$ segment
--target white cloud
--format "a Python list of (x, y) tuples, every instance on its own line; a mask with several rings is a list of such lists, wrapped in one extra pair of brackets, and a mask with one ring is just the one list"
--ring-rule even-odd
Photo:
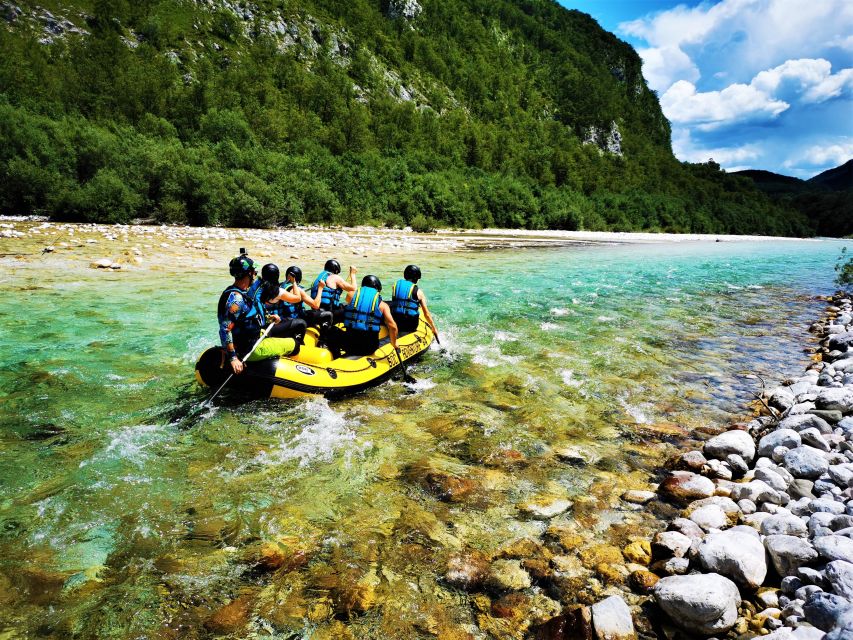
[(828, 167), (837, 166), (853, 158), (853, 139), (844, 138), (839, 142), (830, 143), (825, 145), (815, 145), (808, 148), (801, 152), (796, 156), (788, 159), (784, 164), (787, 167), (793, 167), (804, 163), (816, 167)]
[(676, 81), (662, 96), (660, 102), (666, 116), (675, 123), (693, 123), (703, 130), (710, 130), (728, 124), (759, 120), (772, 120), (790, 107), (790, 103), (798, 99), (805, 104), (818, 103), (841, 96), (848, 90), (853, 90), (853, 69), (845, 69), (833, 75), (830, 61), (822, 59), (789, 60), (778, 66), (758, 73), (748, 85), (735, 83), (719, 91), (697, 92), (695, 85), (683, 80)]
[(722, 68), (742, 74), (734, 79), (743, 81), (759, 71), (777, 64), (781, 60), (808, 57), (829, 57), (827, 53), (830, 49), (849, 51), (853, 46), (850, 35), (853, 30), (853, 3), (848, 0), (723, 0), (715, 4), (703, 3), (691, 8), (682, 5), (619, 25), (618, 29), (622, 34), (645, 40), (650, 46), (639, 51), (644, 61), (644, 71), (651, 87), (661, 93), (678, 80), (697, 81), (697, 72), (705, 71), (711, 76)]
[(687, 129), (679, 127), (673, 130), (673, 151), (678, 158), (683, 161), (696, 163), (705, 162), (712, 159), (729, 171), (739, 170), (747, 167), (743, 163), (756, 160), (762, 156), (762, 150), (757, 144), (748, 144), (737, 147), (720, 147), (710, 148), (697, 145)]
[(749, 120), (774, 118), (790, 107), (790, 104), (776, 99), (750, 85), (733, 84), (720, 91), (697, 93), (696, 88), (692, 83), (681, 80), (671, 86), (661, 98), (661, 105), (666, 116), (674, 123), (694, 123), (707, 130), (724, 124)]

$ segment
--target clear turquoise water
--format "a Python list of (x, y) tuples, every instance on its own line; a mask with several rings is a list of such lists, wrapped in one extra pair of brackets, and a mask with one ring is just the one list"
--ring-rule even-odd
[[(218, 607), (244, 592), (256, 594), (249, 628), (264, 637), (321, 637), (337, 624), (329, 615), (308, 612), (337, 593), (317, 575), (377, 575), (377, 605), (344, 623), (357, 638), (417, 637), (421, 617), (434, 614), (449, 629), (475, 623), (469, 603), (439, 581), (447, 553), (466, 546), (491, 551), (518, 535), (541, 533), (541, 526), (518, 515), (516, 504), (539, 495), (596, 496), (602, 504), (576, 515), (586, 525), (612, 506), (622, 482), (643, 483), (673, 446), (701, 426), (722, 424), (744, 408), (761, 385), (754, 372), (775, 384), (806, 366), (807, 327), (825, 307), (815, 296), (832, 293), (833, 267), (843, 241), (571, 247), (425, 256), (419, 260), (443, 342), (411, 370), (419, 384), (389, 383), (347, 401), (229, 402), (202, 414), (193, 409), (208, 393), (193, 382), (194, 359), (217, 338), (212, 308), (225, 282), (220, 273), (106, 273), (83, 269), (54, 273), (31, 269), (3, 274), (0, 347), (0, 637), (202, 637), (201, 623)], [(259, 543), (276, 539), (307, 550), (311, 561), (285, 578), (251, 574), (247, 557)], [(419, 471), (428, 467), (476, 481), (478, 497), (449, 504), (440, 502), (419, 484)], [(599, 464), (580, 469), (556, 463), (548, 449), (566, 443), (587, 446), (603, 458)], [(264, 598), (285, 582), (301, 594), (290, 618), (271, 614)], [(496, 464), (511, 448), (532, 462), (521, 468)], [(381, 261), (374, 268), (389, 287), (396, 264)], [(594, 536), (607, 541), (609, 520), (601, 517)]]

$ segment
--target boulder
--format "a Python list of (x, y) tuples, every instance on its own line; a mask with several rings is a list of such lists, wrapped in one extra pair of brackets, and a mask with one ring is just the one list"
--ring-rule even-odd
[[(768, 484), (773, 489), (776, 491), (786, 491), (789, 483), (778, 471), (779, 467), (763, 467), (755, 469), (754, 476), (755, 480), (760, 480)], [(786, 471), (786, 475), (790, 475)]]
[(766, 536), (781, 535), (795, 536), (804, 538), (808, 536), (808, 529), (806, 523), (798, 517), (787, 514), (776, 514), (764, 519), (761, 524), (760, 529), (761, 533)]
[(815, 400), (817, 409), (828, 410), (836, 410), (840, 411), (844, 414), (850, 413), (853, 409), (853, 388), (845, 387), (831, 388), (822, 390)]
[(690, 632), (704, 635), (723, 634), (733, 627), (737, 620), (737, 611), (741, 601), (740, 595), (736, 585), (730, 580), (717, 574), (695, 574), (662, 578), (654, 587), (654, 596), (659, 606), (672, 620), (675, 624)]
[(688, 471), (675, 471), (661, 483), (658, 492), (664, 496), (677, 502), (684, 503), (714, 495), (715, 490), (714, 483), (706, 477)]
[(689, 518), (700, 526), (705, 531), (717, 530), (726, 528), (729, 524), (726, 513), (717, 505), (710, 504), (699, 508), (695, 510), (690, 514)]
[(747, 432), (735, 429), (723, 433), (713, 437), (704, 444), (703, 452), (706, 457), (716, 458), (724, 461), (728, 455), (733, 454), (738, 455), (749, 463), (755, 456), (755, 444), (752, 437)]
[(835, 595), (819, 591), (811, 594), (803, 606), (803, 612), (806, 620), (811, 624), (824, 631), (828, 631), (834, 627), (843, 614), (853, 610), (853, 604), (845, 598)]
[(836, 625), (826, 634), (824, 640), (848, 640), (853, 637), (853, 611), (847, 611), (840, 616), (836, 621)]
[(745, 531), (741, 526), (735, 529), (709, 534), (698, 547), (697, 556), (700, 564), (705, 570), (723, 575), (742, 585), (755, 589), (763, 583), (767, 570), (763, 545), (756, 534)]
[(853, 563), (848, 562), (841, 560), (834, 560), (826, 565), (825, 572), (826, 579), (834, 593), (849, 600), (853, 601)]
[(622, 597), (615, 595), (599, 602), (591, 607), (592, 623), (595, 636), (598, 640), (633, 640), (636, 636), (630, 610)]
[(823, 453), (819, 450), (812, 447), (804, 445), (791, 450), (785, 454), (783, 461), (783, 466), (796, 478), (816, 479), (828, 471), (829, 464)]
[(764, 546), (771, 558), (773, 564), (780, 576), (786, 576), (793, 575), (800, 566), (812, 562), (818, 558), (818, 553), (807, 540), (799, 537), (787, 535), (770, 535), (764, 538)]
[(803, 415), (790, 416), (780, 421), (778, 430), (790, 429), (799, 432), (808, 428), (815, 428), (821, 433), (832, 433), (832, 428), (824, 419), (812, 414), (801, 414)]
[(812, 427), (801, 431), (800, 435), (802, 443), (823, 451), (828, 452), (831, 450), (829, 445), (818, 430)]
[(814, 538), (814, 547), (820, 555), (830, 561), (841, 560), (846, 562), (853, 563), (853, 539), (844, 536), (836, 535), (827, 535)]
[(664, 531), (656, 534), (651, 545), (652, 550), (652, 554), (655, 559), (664, 559), (674, 557), (680, 558), (684, 556), (690, 549), (692, 542), (691, 538), (677, 531)]
[(774, 504), (779, 504), (781, 500), (778, 493), (762, 480), (753, 480), (749, 482), (740, 484), (735, 484), (732, 490), (732, 499), (737, 500), (748, 499), (757, 504), (764, 502), (770, 502)]

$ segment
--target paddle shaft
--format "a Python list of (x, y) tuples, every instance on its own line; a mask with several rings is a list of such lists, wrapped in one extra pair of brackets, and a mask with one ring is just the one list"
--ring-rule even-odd
[[(248, 353), (240, 360), (244, 365), (248, 359), (260, 344), (268, 335), (275, 323), (271, 322), (267, 327)], [(219, 388), (214, 393), (206, 403), (209, 407), (213, 401), (233, 377), (236, 374), (232, 372)]]
[(395, 348), (401, 368), (403, 374), (403, 378), (404, 382), (412, 383), (417, 381), (407, 373), (407, 369), (401, 354), (399, 347)]

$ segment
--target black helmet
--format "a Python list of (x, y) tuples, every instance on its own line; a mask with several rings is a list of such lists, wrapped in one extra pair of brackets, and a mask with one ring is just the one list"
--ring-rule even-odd
[(261, 273), (261, 277), (263, 281), (275, 286), (279, 284), (280, 276), (280, 271), (277, 265), (270, 263), (263, 266)]
[(245, 255), (241, 255), (232, 259), (229, 264), (229, 271), (232, 276), (236, 278), (241, 278), (256, 271), (255, 263)]
[(294, 265), (287, 268), (285, 278), (287, 281), (292, 274), (297, 284), (301, 283), (303, 275), (301, 269), (297, 266)]
[(339, 274), (341, 271), (341, 265), (336, 259), (330, 259), (326, 261), (324, 266), (324, 270), (334, 274)]
[(381, 291), (382, 287), (380, 280), (376, 276), (372, 275), (366, 275), (361, 282), (361, 287), (370, 287), (376, 289), (377, 291)]
[(420, 268), (418, 266), (409, 264), (404, 271), (404, 279), (405, 279), (416, 284), (421, 277), (422, 277)]

